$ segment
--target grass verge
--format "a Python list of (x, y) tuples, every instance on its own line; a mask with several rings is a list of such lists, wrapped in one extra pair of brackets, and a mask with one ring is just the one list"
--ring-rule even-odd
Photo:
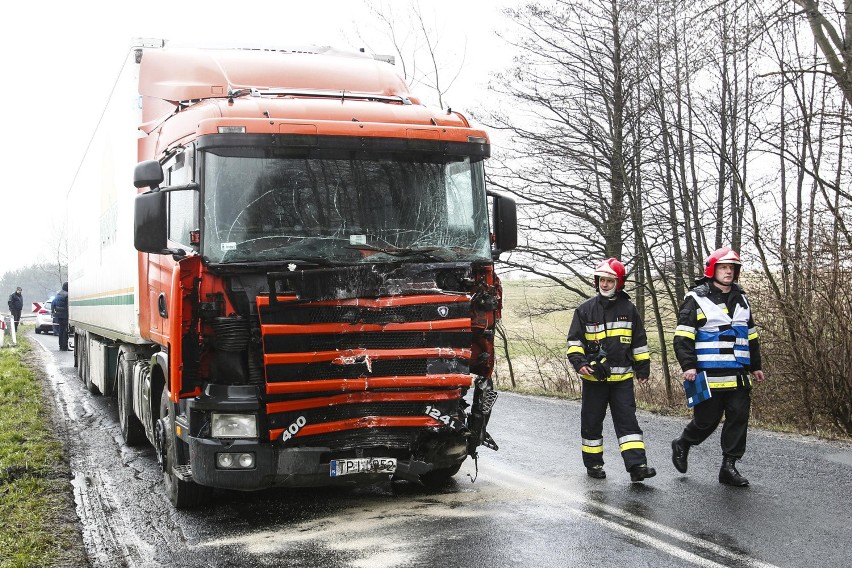
[(0, 551), (0, 568), (85, 566), (89, 564), (80, 552), (80, 537), (69, 478), (70, 472), (61, 444), (56, 438), (48, 407), (44, 404), (42, 382), (32, 369), (37, 369), (28, 340), (20, 335), (17, 347), (0, 347)]

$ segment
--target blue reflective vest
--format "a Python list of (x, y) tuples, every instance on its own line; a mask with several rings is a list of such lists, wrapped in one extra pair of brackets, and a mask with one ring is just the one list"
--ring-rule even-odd
[(695, 331), (695, 349), (698, 370), (725, 369), (739, 370), (744, 368), (748, 370), (750, 364), (749, 335), (750, 306), (743, 296), (742, 301), (745, 306), (737, 304), (732, 315), (724, 307), (716, 304), (706, 296), (700, 296), (692, 291), (686, 295), (693, 297), (706, 318), (706, 323)]

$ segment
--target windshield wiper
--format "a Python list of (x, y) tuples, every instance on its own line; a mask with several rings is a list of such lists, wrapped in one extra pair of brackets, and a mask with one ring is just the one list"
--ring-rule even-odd
[(248, 267), (277, 265), (287, 265), (291, 264), (300, 267), (334, 266), (336, 263), (326, 258), (320, 257), (298, 257), (300, 258), (286, 259), (256, 260), (246, 261), (224, 262), (210, 263), (219, 266), (229, 266)]

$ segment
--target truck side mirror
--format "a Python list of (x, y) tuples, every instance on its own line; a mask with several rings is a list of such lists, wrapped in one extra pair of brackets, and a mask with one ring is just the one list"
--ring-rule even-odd
[(159, 254), (163, 254), (167, 246), (167, 192), (148, 192), (137, 195), (134, 206), (134, 247), (140, 252)]
[(495, 238), (494, 248), (491, 255), (496, 259), (500, 253), (509, 251), (515, 249), (517, 245), (517, 209), (515, 201), (511, 198), (494, 192), (487, 192), (493, 198), (493, 227)]
[(141, 188), (149, 187), (153, 190), (157, 190), (164, 179), (163, 171), (159, 162), (155, 160), (147, 160), (137, 164), (134, 171), (134, 187)]

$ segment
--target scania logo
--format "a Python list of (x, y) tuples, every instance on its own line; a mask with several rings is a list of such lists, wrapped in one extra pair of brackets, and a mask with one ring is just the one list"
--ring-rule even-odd
[(449, 312), (449, 308), (446, 306), (439, 306), (437, 309), (438, 314), (443, 318), (447, 317)]

